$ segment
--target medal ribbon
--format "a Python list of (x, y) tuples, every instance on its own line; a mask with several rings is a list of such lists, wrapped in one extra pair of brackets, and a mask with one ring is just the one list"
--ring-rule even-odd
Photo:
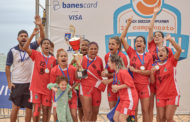
[(62, 92), (56, 99), (54, 95), (54, 98), (55, 102), (57, 102), (61, 97), (64, 93), (66, 91), (62, 91)]
[(46, 59), (43, 53), (42, 54), (46, 64), (46, 69), (47, 67), (49, 58), (49, 54), (46, 61)]
[(26, 53), (25, 51), (23, 57), (22, 58), (21, 51), (19, 51), (21, 60), (21, 62), (23, 62), (25, 58)]
[(115, 84), (117, 84), (117, 75), (115, 71), (113, 78), (113, 84), (112, 82), (113, 86)]
[(87, 55), (87, 60), (88, 58), (87, 63), (87, 70), (89, 66), (93, 63), (96, 58), (96, 56), (89, 64), (89, 57)]
[(160, 60), (158, 56), (158, 48), (156, 46), (156, 50), (158, 61), (159, 63), (160, 61)]
[(142, 61), (138, 53), (136, 52), (137, 55), (142, 65), (144, 65), (144, 57), (145, 53), (143, 53), (143, 57)]
[[(69, 84), (70, 84), (70, 79), (68, 70), (68, 66), (67, 69), (67, 76)], [(61, 71), (64, 77), (66, 77), (66, 76), (61, 67), (59, 65), (59, 68)]]

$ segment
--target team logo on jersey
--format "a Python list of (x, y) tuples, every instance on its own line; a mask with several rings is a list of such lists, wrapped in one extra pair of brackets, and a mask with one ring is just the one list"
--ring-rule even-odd
[(153, 15), (154, 9), (154, 7), (158, 6), (156, 7), (161, 7), (161, 6), (163, 2), (163, 0), (131, 0), (133, 6), (133, 10), (137, 13), (136, 14), (146, 17), (150, 17), (149, 16)]
[(108, 97), (112, 96), (111, 95), (109, 91), (108, 93)]
[(161, 100), (157, 99), (157, 103), (158, 102)]
[(142, 95), (145, 93), (141, 92), (141, 96)]
[(167, 72), (167, 68), (164, 68), (164, 72)]
[(35, 95), (35, 99), (38, 99), (38, 95)]
[(98, 100), (95, 102), (98, 104), (101, 102)]

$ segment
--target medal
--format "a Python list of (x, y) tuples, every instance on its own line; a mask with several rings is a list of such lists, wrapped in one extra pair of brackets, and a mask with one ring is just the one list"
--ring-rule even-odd
[(49, 69), (47, 67), (45, 70), (45, 73), (49, 73)]
[(103, 71), (107, 74), (108, 74), (108, 70), (106, 69)]
[(145, 67), (144, 66), (140, 66), (141, 71), (142, 70), (145, 70)]
[(83, 70), (82, 73), (84, 79), (88, 78), (87, 70)]
[(155, 67), (158, 71), (159, 67), (157, 64)]
[(82, 76), (82, 71), (77, 71), (77, 75), (79, 79), (80, 78), (81, 80)]

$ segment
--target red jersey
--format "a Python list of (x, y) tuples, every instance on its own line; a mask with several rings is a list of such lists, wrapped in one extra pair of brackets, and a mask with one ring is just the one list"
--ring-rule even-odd
[(169, 57), (167, 61), (163, 64), (161, 64), (157, 63), (158, 67), (159, 65), (159, 71), (158, 69), (155, 73), (156, 89), (156, 93), (157, 99), (166, 99), (175, 97), (179, 95), (179, 91), (177, 87), (176, 80), (175, 76), (176, 74), (175, 68), (177, 64), (177, 60), (175, 59), (173, 55)]
[(131, 76), (128, 72), (127, 70), (121, 69), (116, 75), (115, 79), (117, 79), (116, 82), (117, 80), (117, 85), (120, 85), (125, 84), (129, 87), (128, 88), (124, 88), (119, 90), (119, 96), (121, 101), (129, 101), (131, 102), (135, 97), (139, 97), (138, 96), (134, 83), (134, 82)]
[[(156, 62), (154, 61), (158, 60), (158, 53), (157, 55), (158, 51), (157, 47), (154, 41), (153, 39), (149, 44), (148, 42), (148, 49), (151, 54), (153, 58), (153, 62)], [(172, 48), (167, 47), (169, 55), (168, 56), (169, 58), (172, 54), (173, 56), (173, 53), (171, 49)]]
[[(50, 90), (47, 88), (47, 84), (50, 83), (50, 75), (51, 69), (55, 66), (56, 62), (56, 60), (53, 56), (49, 55), (50, 56), (48, 60), (48, 57), (42, 55), (42, 53), (35, 50), (32, 50), (31, 58), (34, 62), (34, 67), (33, 71), (32, 80), (30, 86), (30, 90), (34, 92), (43, 94), (47, 95), (51, 94)], [(45, 69), (47, 69), (48, 67), (49, 73), (45, 73)], [(48, 61), (46, 65), (46, 63), (47, 59)]]
[[(131, 47), (129, 47), (127, 51), (127, 53), (130, 59), (130, 66), (134, 66), (133, 67), (140, 70), (140, 67), (143, 66), (145, 67), (145, 70), (151, 70), (152, 64), (153, 63), (152, 56), (149, 52), (144, 53), (144, 65), (142, 65), (140, 59), (138, 58), (136, 50), (135, 50)], [(133, 72), (134, 82), (137, 84), (142, 84), (146, 85), (149, 84), (149, 77), (148, 75), (144, 75), (137, 73)], [(143, 54), (139, 54), (139, 56), (141, 59), (142, 61), (143, 57)]]
[(69, 82), (69, 83), (72, 87), (75, 82), (79, 82), (79, 81), (76, 76), (76, 72), (77, 70), (74, 66), (70, 65), (69, 64), (68, 68), (62, 69), (62, 72), (61, 69), (60, 70), (59, 65), (57, 65), (51, 70), (50, 81), (51, 83), (55, 83), (56, 81), (56, 77), (59, 76), (64, 76), (68, 78)]
[[(87, 72), (88, 76), (86, 79), (82, 79), (81, 82), (82, 85), (87, 86), (94, 87), (96, 85), (97, 79), (93, 76), (95, 76), (99, 79), (102, 80), (101, 73), (103, 70), (103, 64), (102, 59), (98, 56), (96, 56), (94, 60), (90, 59), (87, 55), (85, 56), (83, 56), (82, 66), (84, 70), (85, 69), (86, 69), (90, 71), (91, 73)], [(92, 76), (91, 72), (92, 73), (94, 74)]]
[[(110, 57), (111, 53), (110, 52), (106, 54), (105, 57), (105, 61), (106, 67), (109, 73), (113, 73), (114, 71), (113, 69), (112, 71), (108, 65), (108, 58)], [(126, 68), (128, 64), (128, 62), (127, 57), (125, 56), (126, 55), (121, 52), (120, 51), (117, 55), (121, 57)]]

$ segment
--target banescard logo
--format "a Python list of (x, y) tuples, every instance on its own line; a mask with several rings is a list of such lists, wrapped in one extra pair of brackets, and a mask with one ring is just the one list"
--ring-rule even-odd
[(97, 8), (98, 4), (97, 0), (96, 2), (91, 2), (87, 3), (83, 2), (85, 3), (79, 3), (72, 1), (74, 2), (70, 2), (66, 1), (65, 3), (65, 0), (62, 4), (62, 8)]
[(154, 11), (154, 7), (161, 7), (163, 2), (163, 0), (131, 0), (132, 6), (133, 11), (138, 15), (144, 17), (144, 18), (148, 17), (152, 17)]
[[(114, 12), (113, 25), (113, 34), (107, 35), (105, 35), (105, 39), (106, 51), (108, 54), (109, 50), (108, 46), (109, 42), (109, 38), (113, 37), (114, 36), (120, 36), (122, 32), (126, 25), (126, 20), (131, 16), (133, 16), (133, 20), (126, 37), (128, 44), (134, 48), (134, 41), (137, 36), (144, 36), (147, 41), (148, 32), (148, 28), (153, 14), (154, 7), (158, 5), (161, 9), (156, 18), (154, 26), (154, 31), (161, 31), (165, 34), (166, 34), (170, 33), (173, 39), (181, 46), (182, 50), (182, 52), (180, 56), (180, 60), (186, 59), (188, 55), (189, 41), (189, 35), (185, 35), (181, 34), (181, 14), (179, 10), (177, 8), (165, 3), (164, 0), (130, 0), (130, 3), (124, 5), (119, 8)], [(171, 43), (168, 42), (170, 41), (165, 41), (163, 46), (169, 46), (172, 50), (175, 54), (175, 50)]]

